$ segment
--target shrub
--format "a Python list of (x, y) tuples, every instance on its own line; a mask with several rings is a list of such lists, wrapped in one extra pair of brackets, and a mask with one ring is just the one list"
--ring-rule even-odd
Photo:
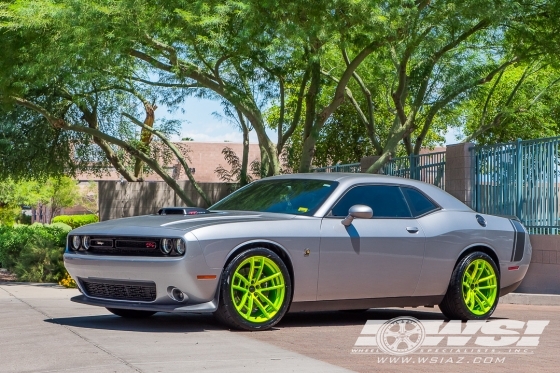
[(90, 214), (86, 215), (61, 215), (56, 217), (52, 219), (52, 223), (63, 223), (69, 225), (73, 229), (77, 228), (84, 225), (94, 223), (99, 221), (98, 216), (94, 214)]
[(63, 256), (69, 227), (60, 224), (48, 225), (35, 224), (30, 226), (0, 227), (0, 262), (2, 266), (15, 273), (18, 279), (22, 281), (43, 282), (60, 282), (68, 276), (63, 264)]

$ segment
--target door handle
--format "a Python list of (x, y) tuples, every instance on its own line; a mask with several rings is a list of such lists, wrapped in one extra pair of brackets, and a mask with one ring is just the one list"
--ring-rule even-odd
[(413, 234), (418, 232), (420, 230), (416, 227), (406, 227), (406, 229), (408, 232)]

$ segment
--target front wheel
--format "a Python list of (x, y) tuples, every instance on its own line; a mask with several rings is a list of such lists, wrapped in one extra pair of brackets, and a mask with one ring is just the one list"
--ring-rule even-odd
[(271, 250), (264, 248), (254, 248), (243, 252), (236, 256), (227, 266), (224, 271), (221, 282), (219, 307), (215, 314), (220, 321), (233, 328), (252, 331), (268, 329), (278, 323), (287, 311), (289, 306), (291, 294), (291, 280), (286, 266), (280, 257)]
[(474, 252), (465, 256), (457, 265), (452, 274), (450, 284), (446, 294), (439, 306), (443, 314), (449, 319), (470, 320), (478, 320), (485, 319), (491, 316), (497, 306), (499, 297), (499, 273), (496, 265), (491, 257), (482, 252)]
[(111, 308), (107, 308), (107, 310), (116, 315), (125, 318), (146, 318), (151, 316), (157, 312), (151, 311), (135, 310), (125, 309)]

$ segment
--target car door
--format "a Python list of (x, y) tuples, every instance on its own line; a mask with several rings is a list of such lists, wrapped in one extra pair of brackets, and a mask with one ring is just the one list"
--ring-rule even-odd
[[(407, 202), (398, 185), (355, 185), (336, 203), (331, 211), (322, 221), (321, 232), (318, 295), (318, 300), (353, 299), (412, 296), (416, 288), (421, 270), (424, 253), (425, 236), (417, 220), (413, 218)], [(354, 219), (352, 223), (347, 227), (340, 223), (348, 213), (350, 207), (357, 204), (370, 206), (373, 211), (373, 219)]]

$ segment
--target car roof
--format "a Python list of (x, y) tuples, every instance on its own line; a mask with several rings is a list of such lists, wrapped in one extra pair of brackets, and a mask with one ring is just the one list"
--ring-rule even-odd
[(302, 179), (317, 180), (334, 181), (339, 182), (344, 190), (353, 185), (371, 183), (378, 184), (395, 184), (409, 186), (419, 189), (431, 198), (443, 208), (449, 210), (472, 211), (469, 207), (448, 193), (436, 186), (421, 181), (393, 176), (375, 174), (361, 173), (350, 173), (335, 172), (331, 173), (309, 173), (287, 174), (270, 177), (260, 180), (285, 179)]

